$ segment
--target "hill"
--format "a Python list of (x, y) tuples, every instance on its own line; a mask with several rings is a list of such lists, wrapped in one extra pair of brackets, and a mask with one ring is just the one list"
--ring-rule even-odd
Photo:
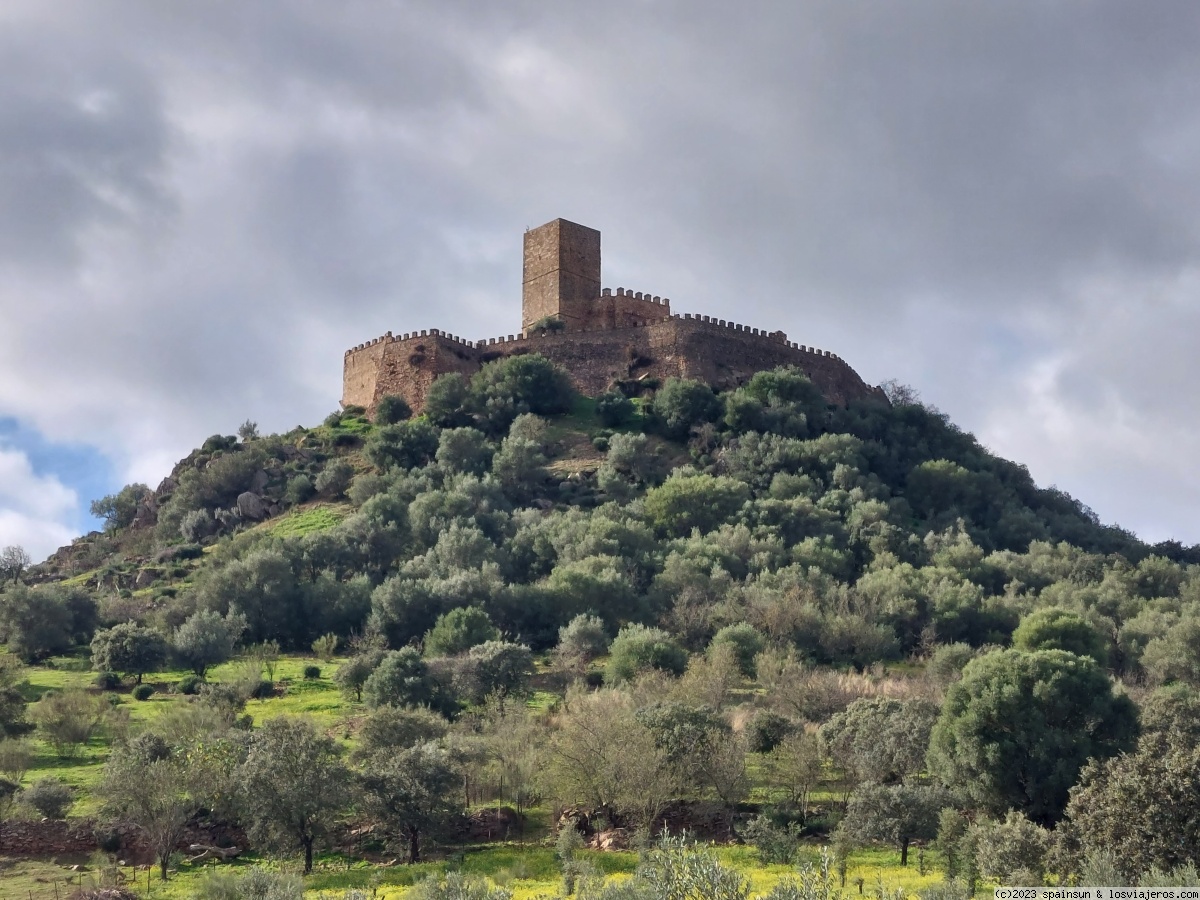
[[(432, 383), (418, 419), (395, 397), (380, 400), (374, 423), (354, 406), (331, 415), (319, 427), (260, 437), (248, 422), (240, 437), (213, 435), (153, 490), (135, 484), (97, 502), (109, 526), (62, 549), (0, 594), (0, 634), (28, 668), (10, 678), (30, 701), (50, 684), (42, 670), (94, 664), (170, 691), (239, 653), (257, 672), (214, 667), (199, 701), (177, 696), (179, 709), (220, 708), (208, 726), (233, 742), (224, 777), (243, 773), (270, 710), (303, 711), (301, 680), (262, 683), (263, 659), (338, 654), (339, 706), (314, 706), (323, 729), (363, 760), (384, 749), (392, 760), (431, 746), (468, 785), (461, 807), (502, 799), (521, 813), (572, 805), (586, 834), (619, 825), (646, 829), (680, 804), (707, 804), (723, 827), (764, 847), (793, 833), (833, 834), (848, 846), (891, 845), (907, 860), (908, 842), (932, 839), (942, 807), (966, 812), (976, 842), (1008, 840), (1004, 815), (1011, 812), (1045, 844), (1070, 824), (1076, 849), (1059, 871), (1079, 871), (1092, 826), (1066, 813), (1067, 794), (1087, 762), (1133, 752), (1137, 726), (1129, 696), (1151, 711), (1169, 682), (1186, 717), (1195, 715), (1200, 582), (1196, 548), (1146, 545), (1058, 490), (1037, 487), (1024, 467), (999, 458), (905, 390), (831, 405), (796, 368), (759, 372), (741, 387), (717, 393), (703, 383), (672, 378), (654, 389), (583, 398), (551, 363), (530, 353), (489, 363), (470, 379), (454, 373)], [(1044, 695), (1039, 678), (1100, 706), (1049, 716), (1055, 775), (1022, 769), (1036, 797), (1004, 784), (1011, 772), (974, 770), (955, 737), (956, 712), (989, 677), (1029, 685), (1025, 703)], [(88, 795), (141, 728), (167, 736), (183, 754), (196, 733), (140, 715), (134, 728), (91, 735), (92, 771), (75, 785)], [(45, 698), (28, 708), (15, 698), (4, 713), (15, 736), (36, 722), (39, 752), (51, 756)], [(902, 797), (908, 811), (932, 804), (933, 815), (903, 833), (872, 805)], [(254, 812), (200, 792), (194, 808), (251, 827)], [(861, 729), (878, 743), (908, 746), (909, 761), (863, 761)], [(352, 823), (388, 816), (362, 800), (332, 814)], [(431, 707), (411, 722), (387, 725), (387, 711), (407, 705)], [(1009, 878), (983, 855), (975, 871), (992, 880)], [(602, 746), (588, 743), (584, 721), (604, 723)], [(117, 635), (151, 651), (112, 651)], [(201, 631), (219, 646), (199, 652), (194, 636)], [(247, 702), (264, 704), (240, 728)], [(1045, 852), (1025, 868), (1051, 869)], [(775, 817), (749, 830), (758, 810)], [(1150, 856), (1161, 868), (1187, 861)], [(955, 872), (951, 845), (940, 863)], [(276, 838), (251, 830), (265, 848)]]

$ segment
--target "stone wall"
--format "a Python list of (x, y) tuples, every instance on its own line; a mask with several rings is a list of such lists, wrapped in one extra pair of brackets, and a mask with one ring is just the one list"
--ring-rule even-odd
[[(44, 820), (9, 820), (0, 825), (0, 856), (23, 858), (92, 853), (100, 848), (97, 838), (98, 823), (91, 819), (71, 819), (63, 821)], [(196, 822), (187, 826), (176, 849), (185, 850), (194, 843), (209, 846), (246, 848), (248, 844), (244, 832), (235, 826), (205, 824)], [(115, 830), (120, 838), (120, 857), (132, 863), (145, 864), (153, 860), (153, 854), (136, 827), (128, 823), (116, 825)]]
[(358, 404), (372, 409), (384, 394), (402, 395), (415, 411), (422, 410), (425, 394), (435, 378), (451, 371), (470, 376), (490, 359), (537, 351), (563, 368), (579, 391), (592, 397), (609, 390), (617, 380), (684, 377), (705, 381), (720, 390), (743, 384), (756, 372), (793, 364), (806, 373), (831, 403), (844, 404), (851, 400), (883, 396), (879, 389), (866, 385), (853, 369), (834, 354), (790, 342), (782, 331), (771, 332), (705, 316), (671, 315), (664, 302), (623, 294), (608, 295), (615, 311), (621, 301), (627, 310), (668, 316), (650, 324), (619, 328), (603, 324), (593, 328), (533, 335), (518, 335), (473, 342), (435, 330), (394, 337), (389, 334), (346, 353), (343, 405)]

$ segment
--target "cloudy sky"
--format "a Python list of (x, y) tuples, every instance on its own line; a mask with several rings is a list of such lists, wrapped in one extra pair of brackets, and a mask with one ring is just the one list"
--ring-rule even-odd
[(728, 317), (839, 353), (869, 381), (903, 380), (988, 445), (1147, 539), (1200, 542), (1200, 353), (1200, 6), (1192, 2), (934, 2), (619, 0), (608, 2), (202, 2), (5, 0), (0, 7), (0, 544), (23, 543), (37, 559), (91, 526), (88, 502), (135, 479), (154, 486), (189, 448), (250, 418), (266, 432), (315, 423), (338, 405), (343, 349), (384, 332), (439, 327), (474, 339), (518, 330), (521, 232), (560, 215), (603, 231), (605, 283), (672, 297), (674, 309)]

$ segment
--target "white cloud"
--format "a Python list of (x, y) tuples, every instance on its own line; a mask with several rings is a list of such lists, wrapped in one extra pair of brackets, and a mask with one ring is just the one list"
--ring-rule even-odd
[(43, 476), (36, 474), (27, 456), (18, 450), (0, 448), (0, 546), (22, 545), (35, 560), (40, 560), (71, 539), (78, 532), (75, 524), (79, 500), (74, 491), (67, 488), (53, 475)]
[(672, 297), (676, 309), (731, 317), (836, 351), (872, 380), (900, 376), (993, 447), (1140, 533), (1200, 541), (1189, 458), (1200, 445), (1194, 280), (1200, 265), (1200, 118), (1191, 99), (1200, 73), (1200, 6), (1167, 0), (1148, 10), (1115, 1), (978, 5), (926, 0), (862, 11), (840, 0), (743, 6), (686, 1), (492, 5), (289, 2), (134, 5), (96, 0), (77, 4), (5, 3), (0, 57), (0, 416), (13, 416), (51, 439), (97, 446), (125, 478), (155, 484), (193, 445), (250, 417), (269, 431), (317, 421), (337, 404), (344, 348), (389, 330), (440, 327), (475, 338), (514, 331), (519, 312), (521, 230), (561, 215), (603, 229), (607, 282)]

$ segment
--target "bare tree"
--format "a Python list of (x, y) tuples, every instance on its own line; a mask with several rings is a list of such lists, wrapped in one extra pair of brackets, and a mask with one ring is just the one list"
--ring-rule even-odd
[(0, 551), (0, 583), (10, 580), (16, 584), (24, 572), (33, 561), (27, 551), (21, 545), (10, 545)]

